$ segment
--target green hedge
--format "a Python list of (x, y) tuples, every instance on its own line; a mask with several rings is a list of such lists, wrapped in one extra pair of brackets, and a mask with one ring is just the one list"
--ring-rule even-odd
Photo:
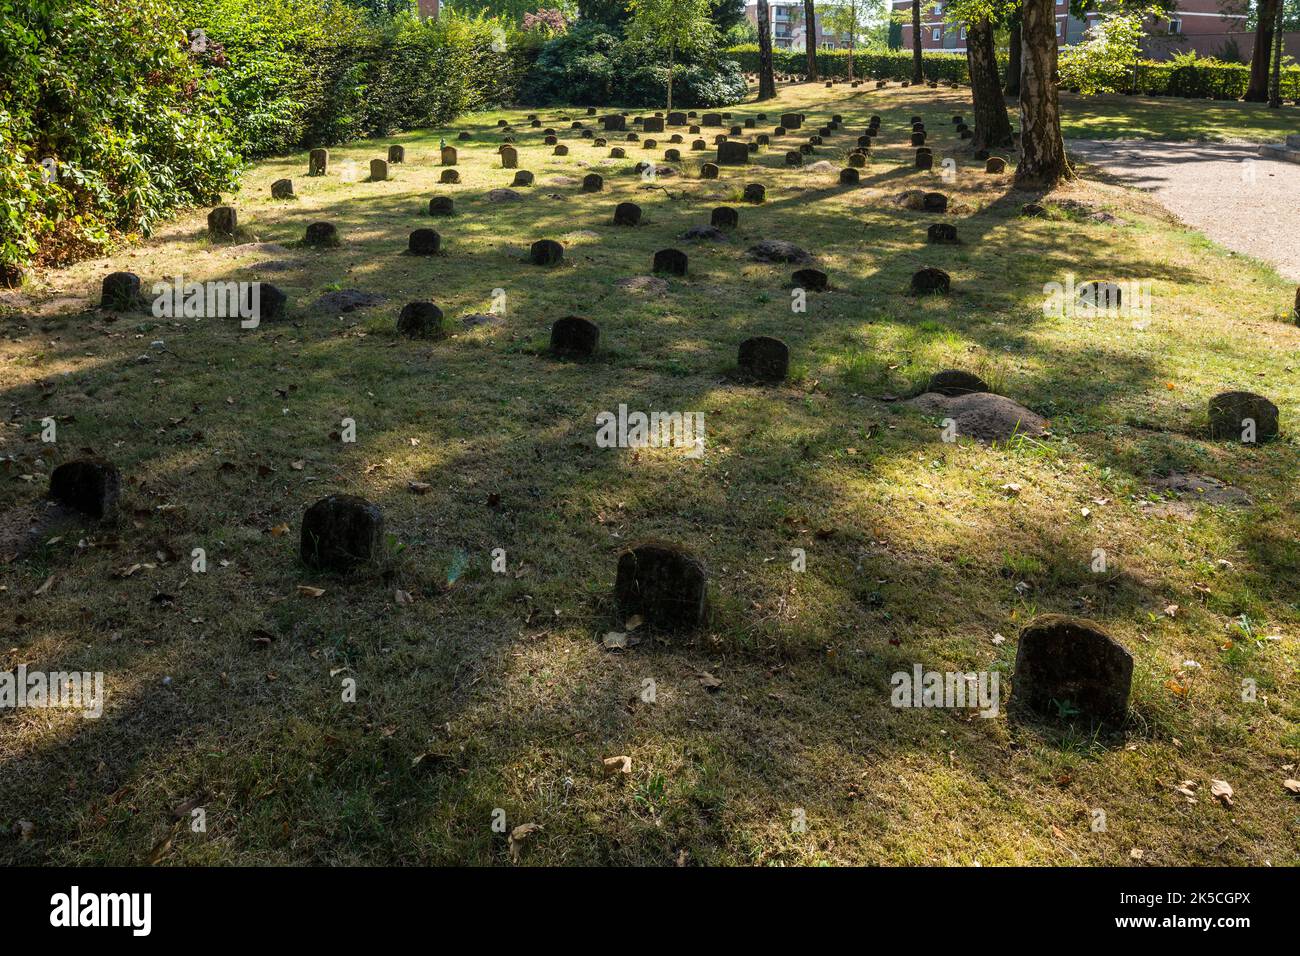
[[(1236, 100), (1244, 96), (1249, 83), (1250, 71), (1248, 66), (1237, 64), (1210, 64), (1178, 65), (1163, 62), (1145, 61), (1138, 65), (1133, 91), (1147, 95)], [(1287, 99), (1300, 99), (1300, 67), (1283, 67), (1281, 80), (1283, 97)]]
[[(887, 51), (857, 51), (853, 57), (855, 78), (871, 79), (912, 80), (913, 56), (911, 51)], [(923, 56), (923, 71), (927, 80), (969, 83), (966, 55), (961, 53), (937, 53), (925, 52)], [(848, 78), (849, 53), (845, 50), (824, 50), (817, 53), (816, 58), (819, 75), (824, 78)], [(802, 51), (773, 50), (774, 71), (778, 73), (803, 75), (806, 70), (806, 54)], [(750, 44), (728, 48), (725, 52), (739, 62), (743, 70), (750, 73), (757, 72), (759, 65), (758, 45)]]

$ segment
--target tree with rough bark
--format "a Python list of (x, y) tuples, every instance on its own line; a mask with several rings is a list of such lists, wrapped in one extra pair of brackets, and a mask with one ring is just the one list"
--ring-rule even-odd
[(1282, 104), (1281, 87), (1281, 63), (1283, 56), (1283, 47), (1285, 0), (1277, 0), (1276, 20), (1274, 26), (1274, 44), (1272, 58), (1272, 72), (1268, 106), (1272, 108), (1280, 108)]
[(1282, 6), (1281, 0), (1259, 0), (1255, 5), (1256, 25), (1250, 67), (1250, 79), (1244, 99), (1250, 102), (1264, 102), (1269, 98), (1270, 71), (1275, 27), (1279, 10)]
[(1024, 0), (1022, 14), (1022, 66), (1020, 100), (1021, 155), (1017, 166), (1015, 182), (1019, 188), (1051, 189), (1062, 181), (1075, 178), (1066, 156), (1061, 128), (1057, 75), (1057, 40), (1055, 5), (1052, 0)]
[(1018, 97), (1020, 86), (1021, 64), (1021, 45), (1022, 41), (1020, 5), (1018, 1), (1009, 20), (1008, 62), (1004, 87), (1004, 94), (1009, 97)]
[(757, 0), (757, 11), (759, 42), (759, 100), (773, 99), (776, 95), (775, 80), (772, 50), (771, 23), (768, 0)]
[(998, 69), (994, 37), (995, 27), (1008, 20), (1015, 11), (1009, 0), (950, 0), (943, 13), (951, 19), (965, 21), (968, 68), (971, 82), (974, 123), (971, 146), (975, 151), (1013, 146), (1013, 136)]
[(921, 14), (922, 4), (921, 0), (913, 0), (911, 9), (912, 17), (913, 61), (913, 70), (912, 83), (917, 84), (924, 82), (923, 61), (923, 40), (921, 30)]
[(806, 70), (809, 81), (815, 81), (819, 78), (816, 55), (817, 47), (817, 19), (815, 5), (815, 0), (804, 0), (803, 11), (805, 23), (805, 42), (807, 66)]
[(712, 10), (709, 0), (629, 0), (628, 9), (630, 16), (627, 33), (635, 39), (666, 51), (668, 62), (667, 91), (667, 110), (671, 111), (675, 54), (684, 51), (691, 51), (711, 46), (716, 40), (717, 31), (711, 19)]

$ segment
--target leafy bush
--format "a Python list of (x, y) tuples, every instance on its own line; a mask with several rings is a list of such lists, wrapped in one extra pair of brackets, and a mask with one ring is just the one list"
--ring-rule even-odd
[[(526, 105), (563, 104), (645, 106), (664, 105), (667, 92), (667, 60), (662, 53), (636, 41), (619, 36), (616, 29), (601, 24), (579, 23), (564, 36), (553, 38), (543, 46), (519, 87), (521, 98)], [(722, 106), (740, 101), (748, 91), (740, 66), (731, 59), (720, 58), (715, 50), (707, 49), (693, 53), (680, 53), (673, 81), (674, 105), (684, 108)]]
[[(856, 78), (871, 79), (910, 80), (912, 76), (912, 51), (869, 50), (854, 52), (854, 74)], [(928, 81), (969, 83), (966, 54), (927, 52), (923, 54), (923, 72)], [(826, 78), (847, 78), (849, 53), (845, 50), (819, 50), (816, 57), (819, 74)], [(805, 51), (773, 50), (774, 71), (778, 73), (802, 75), (806, 69), (806, 55)], [(727, 56), (737, 61), (745, 72), (756, 73), (759, 66), (759, 53), (756, 43), (728, 48), (725, 52)]]
[(31, 261), (60, 262), (102, 247), (114, 233), (148, 233), (173, 206), (207, 200), (233, 185), (238, 159), (229, 144), (229, 124), (220, 114), (220, 99), (192, 53), (173, 4), (165, 0), (0, 0), (0, 128), (0, 273), (11, 284)]
[(1132, 14), (1106, 15), (1088, 30), (1084, 42), (1066, 47), (1059, 53), (1058, 64), (1061, 85), (1087, 95), (1120, 92), (1130, 84), (1132, 67), (1139, 57), (1141, 39), (1144, 34), (1141, 15)]

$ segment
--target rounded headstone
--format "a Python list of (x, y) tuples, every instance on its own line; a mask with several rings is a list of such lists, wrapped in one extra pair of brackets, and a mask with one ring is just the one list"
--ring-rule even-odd
[(430, 215), (450, 215), (454, 213), (454, 201), (451, 197), (439, 196), (431, 199), (429, 203), (428, 211)]
[(397, 321), (397, 330), (400, 334), (409, 338), (439, 338), (443, 336), (443, 312), (431, 302), (410, 302), (402, 308)]
[(768, 382), (781, 382), (787, 377), (789, 364), (789, 350), (787, 345), (779, 339), (767, 336), (758, 336), (747, 339), (740, 344), (738, 354), (738, 366), (742, 374), (757, 381)]
[(839, 176), (839, 182), (844, 185), (857, 185), (860, 181), (860, 174), (858, 169), (852, 166), (841, 169)]
[(942, 270), (930, 266), (917, 271), (911, 278), (911, 290), (914, 295), (937, 294), (948, 294), (950, 290), (950, 276)]
[(456, 184), (460, 182), (460, 176), (458, 171), (453, 168), (449, 168), (442, 171), (439, 179), (442, 184)]
[(750, 183), (745, 185), (743, 192), (743, 200), (752, 203), (764, 203), (766, 194), (765, 185), (758, 183)]
[(1007, 161), (1001, 157), (991, 156), (987, 159), (985, 169), (986, 173), (995, 174), (1005, 173)]
[(686, 276), (688, 269), (688, 259), (685, 253), (679, 250), (670, 248), (659, 250), (654, 254), (652, 271), (656, 273), (666, 273), (681, 276)]
[(304, 235), (303, 244), (309, 247), (322, 248), (338, 246), (340, 242), (337, 229), (332, 223), (324, 222), (316, 222), (310, 224), (307, 228)]
[(702, 165), (700, 175), (702, 179), (717, 179), (719, 174), (719, 168), (716, 164), (707, 162)]
[(352, 495), (331, 495), (316, 502), (304, 512), (301, 529), (300, 554), (302, 561), (311, 568), (330, 571), (347, 571), (378, 558), (384, 523), (381, 510), (367, 499)]
[(527, 187), (532, 185), (534, 181), (534, 175), (531, 171), (523, 170), (518, 170), (512, 180), (512, 186), (521, 187)]
[(327, 175), (329, 159), (328, 149), (318, 148), (311, 150), (309, 157), (309, 165), (308, 176), (322, 176)]
[(295, 193), (293, 181), (290, 179), (281, 179), (276, 181), (272, 184), (271, 191), (272, 198), (278, 200), (295, 199)]
[(1265, 397), (1246, 391), (1232, 391), (1216, 394), (1209, 402), (1210, 435), (1216, 439), (1229, 439), (1244, 443), (1254, 443), (1270, 441), (1279, 435), (1279, 411), (1276, 405)]
[(1079, 715), (1088, 720), (1114, 724), (1122, 723), (1127, 713), (1133, 666), (1132, 656), (1093, 621), (1059, 615), (1046, 615), (1034, 619), (1021, 630), (1013, 674), (1012, 705), (1056, 717)]
[(534, 242), (530, 248), (530, 260), (534, 265), (552, 266), (562, 262), (564, 255), (563, 246), (557, 241), (545, 239)]
[(739, 217), (738, 211), (733, 208), (724, 206), (713, 209), (711, 216), (711, 225), (720, 229), (734, 229), (738, 227)]
[(399, 164), (404, 163), (405, 157), (405, 150), (404, 146), (398, 145), (390, 145), (388, 149), (387, 158), (388, 163), (393, 164)]
[(603, 190), (603, 179), (599, 174), (593, 173), (588, 173), (584, 178), (582, 182), (582, 190), (585, 192), (595, 192)]
[(214, 238), (228, 238), (234, 236), (237, 229), (237, 212), (233, 207), (221, 206), (211, 210), (207, 218), (209, 235)]
[(829, 279), (826, 273), (812, 268), (799, 269), (791, 275), (794, 288), (800, 288), (810, 291), (825, 291), (829, 289)]
[(432, 229), (422, 228), (411, 231), (408, 241), (408, 250), (410, 254), (424, 256), (434, 255), (438, 253), (440, 248), (440, 236), (438, 232)]
[(560, 319), (553, 323), (550, 340), (551, 351), (557, 355), (573, 357), (590, 357), (597, 349), (600, 333), (599, 326), (587, 319), (574, 316), (569, 316)]
[(631, 202), (621, 202), (616, 206), (613, 216), (614, 225), (633, 226), (638, 225), (641, 219), (642, 213), (641, 207)]
[(939, 244), (958, 244), (958, 239), (956, 226), (948, 223), (936, 223), (929, 226), (927, 230), (927, 238), (930, 243)]
[(614, 589), (616, 606), (623, 620), (638, 616), (649, 628), (667, 630), (693, 630), (704, 623), (707, 606), (707, 572), (703, 562), (682, 547), (664, 542), (651, 541), (636, 544), (619, 555)]
[(51, 473), (48, 492), (48, 497), (63, 506), (93, 518), (100, 519), (113, 516), (120, 493), (120, 477), (117, 467), (101, 458), (87, 458), (66, 462), (57, 466)]
[(142, 283), (138, 276), (129, 272), (115, 272), (105, 277), (101, 285), (101, 308), (113, 311), (128, 311), (140, 303), (142, 296)]
[(375, 182), (382, 182), (389, 180), (389, 165), (384, 159), (373, 159), (370, 163), (370, 181)]

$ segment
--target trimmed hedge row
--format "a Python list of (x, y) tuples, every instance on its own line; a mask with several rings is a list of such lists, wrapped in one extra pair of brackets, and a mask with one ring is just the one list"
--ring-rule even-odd
[[(855, 78), (873, 79), (908, 80), (912, 79), (913, 59), (912, 51), (856, 51), (853, 57)], [(966, 55), (961, 53), (937, 53), (925, 52), (923, 56), (923, 69), (926, 79), (934, 81), (969, 83)], [(824, 50), (817, 53), (816, 58), (819, 75), (825, 78), (848, 78), (849, 53), (845, 50)], [(804, 74), (806, 70), (806, 54), (802, 51), (773, 50), (774, 72), (789, 74)], [(757, 45), (750, 44), (728, 48), (724, 53), (736, 59), (746, 72), (757, 72), (759, 67), (759, 54)]]
[[(1151, 61), (1139, 63), (1133, 88), (1135, 92), (1148, 95), (1235, 100), (1244, 96), (1249, 83), (1250, 71), (1248, 66), (1237, 64), (1206, 64), (1184, 65)], [(1287, 99), (1300, 99), (1300, 67), (1283, 67), (1281, 75), (1282, 96)]]

